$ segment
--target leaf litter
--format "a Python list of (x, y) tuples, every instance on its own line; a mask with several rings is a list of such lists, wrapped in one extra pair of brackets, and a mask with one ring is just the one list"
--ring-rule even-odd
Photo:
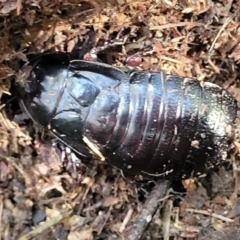
[[(147, 214), (155, 209), (145, 205), (157, 196), (151, 193), (151, 187), (139, 186), (121, 175), (119, 171), (102, 162), (93, 160), (90, 168), (82, 164), (80, 159), (68, 151), (51, 136), (24, 115), (16, 103), (13, 87), (14, 82), (25, 84), (27, 73), (22, 68), (28, 61), (27, 56), (50, 50), (74, 52), (80, 58), (99, 60), (122, 68), (126, 66), (141, 70), (163, 71), (168, 73), (197, 78), (201, 81), (209, 81), (218, 84), (229, 91), (240, 102), (239, 82), (240, 78), (239, 60), (240, 52), (240, 5), (238, 1), (202, 1), (183, 0), (179, 1), (159, 0), (140, 1), (136, 0), (87, 1), (69, 0), (48, 1), (32, 0), (22, 1), (0, 1), (0, 95), (1, 99), (0, 130), (0, 227), (1, 239), (79, 239), (83, 240), (100, 239), (139, 239), (131, 235), (132, 225), (142, 228), (142, 239), (240, 239), (239, 228), (240, 204), (239, 167), (239, 120), (236, 121), (235, 138), (230, 146), (226, 164), (202, 179), (188, 179), (181, 182), (174, 182), (164, 197), (156, 200), (157, 210), (155, 214)], [(105, 41), (115, 46), (93, 57), (92, 48), (105, 46)], [(136, 219), (144, 220), (148, 228), (142, 227)]]

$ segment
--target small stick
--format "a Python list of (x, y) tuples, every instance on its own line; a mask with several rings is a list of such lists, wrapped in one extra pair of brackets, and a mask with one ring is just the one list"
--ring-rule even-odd
[(170, 23), (162, 25), (161, 25), (150, 27), (150, 30), (162, 30), (172, 28), (179, 27), (183, 26), (192, 27), (202, 26), (206, 28), (207, 26), (206, 24), (199, 22), (179, 22), (175, 23)]
[(205, 210), (200, 210), (188, 208), (186, 208), (185, 211), (192, 213), (205, 215), (210, 216), (212, 217), (226, 222), (232, 223), (235, 221), (232, 219), (215, 213), (211, 213)]
[(94, 154), (95, 154), (103, 161), (105, 161), (105, 158), (100, 151), (98, 147), (98, 146), (93, 143), (85, 136), (83, 136), (83, 140), (85, 143), (90, 149), (91, 150), (92, 150)]
[(209, 48), (208, 52), (209, 56), (213, 50), (214, 47), (221, 34), (227, 26), (231, 21), (237, 14), (239, 10), (236, 11), (236, 12), (231, 15), (221, 27), (212, 43), (211, 47)]
[(133, 212), (133, 208), (130, 208), (128, 211), (126, 216), (125, 217), (119, 230), (120, 233), (121, 231), (121, 233), (125, 230), (126, 226), (130, 220), (131, 217)]
[(161, 200), (165, 195), (169, 187), (170, 183), (170, 181), (164, 180), (160, 180), (152, 191), (148, 198), (144, 204), (142, 212), (136, 217), (134, 221), (131, 225), (123, 234), (123, 239), (126, 240), (139, 240), (144, 232), (146, 228), (151, 221), (158, 208), (159, 208), (161, 204)]

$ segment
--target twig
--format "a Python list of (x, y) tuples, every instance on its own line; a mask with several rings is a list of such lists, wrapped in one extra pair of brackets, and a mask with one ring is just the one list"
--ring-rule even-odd
[(126, 240), (139, 240), (144, 232), (146, 228), (151, 221), (158, 208), (160, 207), (161, 203), (161, 199), (165, 196), (166, 192), (169, 187), (170, 183), (170, 181), (165, 180), (162, 180), (158, 181), (156, 186), (152, 191), (145, 203), (142, 212), (136, 218), (129, 228), (128, 230), (123, 233), (123, 239)]
[(2, 227), (2, 220), (3, 206), (3, 197), (4, 196), (0, 195), (0, 229), (4, 229)]
[(218, 39), (223, 31), (235, 16), (237, 15), (238, 11), (237, 11), (231, 15), (222, 26), (218, 32), (213, 42), (212, 43), (212, 44), (208, 52), (208, 56), (210, 59), (210, 56), (215, 45)]
[(124, 219), (120, 228), (119, 232), (123, 232), (125, 230), (126, 226), (130, 220), (131, 217), (133, 212), (133, 208), (130, 208), (127, 213), (127, 214)]
[(84, 142), (93, 152), (95, 154), (103, 161), (105, 160), (105, 158), (100, 151), (98, 147), (98, 146), (93, 143), (85, 136), (83, 136), (83, 140)]
[(162, 55), (158, 57), (160, 58), (160, 59), (168, 61), (179, 64), (184, 65), (187, 63), (173, 58)]
[(165, 240), (169, 240), (169, 236), (171, 220), (171, 214), (173, 207), (173, 201), (171, 200), (167, 200), (165, 204), (164, 203), (163, 212), (163, 217), (162, 221), (163, 225), (162, 224), (163, 235), (163, 239)]
[(208, 26), (204, 23), (196, 22), (179, 22), (175, 23), (170, 23), (158, 26), (156, 26), (150, 27), (150, 30), (162, 30), (176, 27), (180, 27), (184, 26), (191, 27), (202, 26), (206, 27)]
[(225, 217), (221, 215), (215, 213), (211, 213), (207, 211), (203, 210), (191, 209), (192, 208), (187, 208), (184, 210), (191, 213), (195, 213), (205, 215), (210, 216), (214, 218), (216, 218), (223, 221), (231, 223), (235, 222), (234, 221), (234, 220), (227, 217)]
[(22, 0), (17, 0), (17, 15), (20, 15), (20, 11), (22, 7)]

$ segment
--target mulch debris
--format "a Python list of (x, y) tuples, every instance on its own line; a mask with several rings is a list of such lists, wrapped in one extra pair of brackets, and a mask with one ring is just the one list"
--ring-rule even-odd
[[(87, 240), (96, 239), (139, 239), (141, 234), (143, 239), (233, 239), (240, 239), (240, 199), (239, 154), (240, 150), (239, 131), (239, 121), (236, 122), (235, 137), (230, 146), (226, 164), (204, 178), (174, 182), (171, 186), (165, 185), (166, 194), (159, 194), (159, 181), (150, 187), (146, 186), (141, 187), (124, 178), (120, 171), (102, 162), (93, 160), (90, 168), (81, 163), (81, 159), (74, 155), (48, 133), (37, 126), (20, 110), (15, 97), (14, 83), (23, 84), (26, 80), (29, 70), (23, 67), (32, 55), (48, 51), (65, 51), (85, 60), (100, 61), (124, 68), (131, 68), (142, 70), (160, 71), (185, 77), (192, 77), (218, 84), (229, 91), (240, 103), (240, 1), (230, 1), (154, 0), (141, 1), (133, 0), (91, 0), (87, 1), (71, 0), (46, 1), (36, 0), (2, 0), (0, 4), (0, 93), (1, 100), (0, 111), (0, 235), (2, 240), (17, 239), (21, 240), (34, 239)], [(136, 235), (132, 226), (140, 229)], [(112, 46), (105, 50), (106, 43)]]

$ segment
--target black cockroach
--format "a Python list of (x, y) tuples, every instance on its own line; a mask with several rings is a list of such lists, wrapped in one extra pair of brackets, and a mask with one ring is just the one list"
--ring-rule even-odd
[(49, 128), (51, 132), (78, 153), (88, 158), (95, 154), (112, 165), (128, 173), (149, 178), (155, 177), (172, 178), (186, 178), (193, 175), (200, 175), (224, 161), (229, 145), (230, 133), (229, 129), (234, 128), (234, 122), (237, 117), (237, 102), (228, 92), (217, 85), (206, 82), (201, 84), (198, 80), (190, 78), (183, 78), (173, 75), (166, 75), (161, 72), (154, 72), (138, 71), (127, 74), (117, 68), (106, 64), (76, 60), (69, 60), (68, 55), (64, 53), (50, 53), (38, 57), (31, 62), (32, 70), (23, 91), (22, 105), (31, 118), (43, 126)]

